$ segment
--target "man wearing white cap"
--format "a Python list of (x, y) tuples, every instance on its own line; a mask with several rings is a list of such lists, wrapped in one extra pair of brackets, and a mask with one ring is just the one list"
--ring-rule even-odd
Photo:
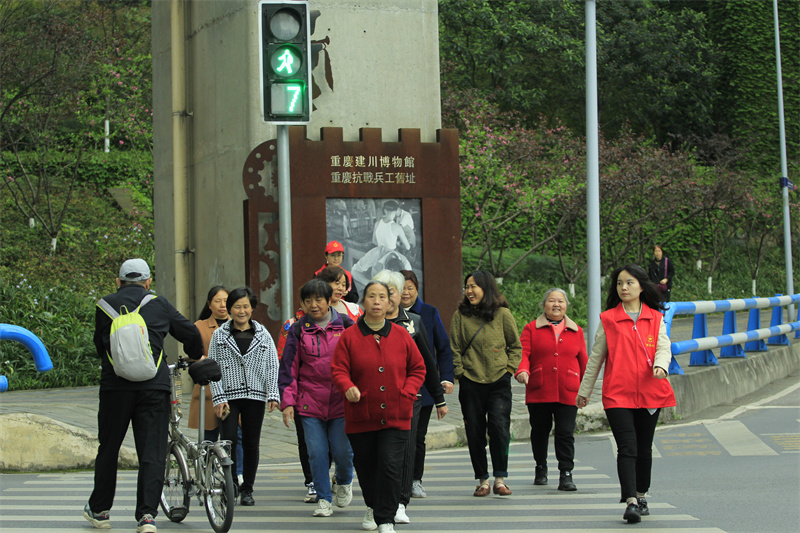
[(111, 528), (109, 513), (113, 503), (116, 487), (118, 454), (129, 425), (132, 425), (139, 464), (136, 498), (135, 518), (138, 522), (137, 533), (153, 533), (157, 531), (155, 521), (164, 480), (170, 405), (170, 384), (166, 359), (163, 355), (164, 338), (169, 333), (183, 344), (185, 353), (192, 359), (199, 359), (203, 354), (202, 338), (194, 324), (181, 315), (165, 297), (155, 297), (141, 305), (148, 294), (152, 280), (149, 267), (143, 259), (131, 259), (123, 262), (116, 280), (118, 291), (102, 298), (117, 313), (124, 314), (140, 307), (139, 312), (147, 327), (150, 347), (157, 369), (154, 377), (144, 381), (130, 381), (117, 375), (112, 364), (110, 342), (112, 319), (99, 303), (96, 311), (94, 341), (101, 363), (98, 422), (99, 446), (95, 464), (94, 489), (82, 515), (97, 528)]

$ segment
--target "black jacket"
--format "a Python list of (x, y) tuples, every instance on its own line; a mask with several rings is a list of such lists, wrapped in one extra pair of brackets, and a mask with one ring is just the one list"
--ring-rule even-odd
[[(667, 278), (667, 289), (671, 291), (673, 278), (675, 274), (673, 261), (663, 255), (661, 260), (652, 259), (649, 265), (648, 276), (655, 284), (659, 284), (661, 279)], [(667, 265), (666, 272), (665, 271), (665, 260)]]
[[(199, 359), (203, 354), (202, 338), (195, 325), (178, 312), (172, 304), (164, 297), (157, 297), (141, 308), (140, 313), (147, 326), (151, 348), (156, 362), (162, 353), (165, 337), (168, 333), (184, 345), (184, 350), (191, 359)], [(100, 390), (170, 390), (169, 376), (165, 354), (162, 360), (157, 373), (152, 379), (141, 382), (132, 382), (116, 376), (108, 357), (110, 346), (109, 339), (112, 319), (97, 306), (95, 321), (94, 343), (102, 364)], [(143, 286), (135, 284), (121, 286), (117, 292), (103, 297), (118, 312), (123, 305), (129, 310), (135, 309), (148, 292)]]
[(388, 320), (402, 326), (408, 331), (418, 348), (423, 357), (426, 368), (426, 373), (424, 385), (433, 399), (436, 406), (441, 407), (447, 405), (444, 396), (444, 391), (438, 370), (436, 361), (432, 354), (427, 340), (428, 336), (420, 316), (414, 313), (410, 313), (400, 307), (398, 316), (393, 319)]

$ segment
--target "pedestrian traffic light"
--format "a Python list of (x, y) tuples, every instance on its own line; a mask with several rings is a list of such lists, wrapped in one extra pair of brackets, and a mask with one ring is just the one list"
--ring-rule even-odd
[(278, 124), (288, 124), (309, 123), (311, 116), (311, 100), (310, 93), (311, 79), (309, 5), (307, 1), (282, 1), (262, 0), (259, 5), (260, 52), (262, 72), (262, 94), (263, 116), (265, 121)]

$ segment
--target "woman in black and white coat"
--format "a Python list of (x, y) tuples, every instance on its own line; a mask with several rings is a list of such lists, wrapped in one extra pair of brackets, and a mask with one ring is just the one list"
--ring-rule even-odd
[[(211, 383), (213, 403), (216, 415), (221, 418), (222, 438), (232, 442), (231, 450), (236, 448), (238, 437), (238, 422), (241, 416), (243, 459), (243, 482), (239, 488), (242, 505), (251, 506), (255, 504), (252, 494), (259, 458), (260, 434), (266, 407), (270, 412), (279, 406), (279, 392), (277, 382), (279, 362), (276, 349), (271, 336), (263, 325), (251, 319), (252, 313), (258, 302), (251, 289), (244, 287), (229, 292), (226, 306), (231, 319), (216, 330), (211, 339), (208, 357), (218, 362), (222, 371), (222, 381)], [(236, 467), (234, 453), (234, 472)]]

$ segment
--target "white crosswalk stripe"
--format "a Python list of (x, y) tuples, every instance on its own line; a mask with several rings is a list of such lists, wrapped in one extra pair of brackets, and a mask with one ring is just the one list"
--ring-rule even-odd
[[(619, 486), (616, 479), (596, 470), (591, 464), (591, 458), (575, 461), (574, 478), (579, 490), (575, 492), (559, 492), (557, 464), (553, 455), (549, 486), (532, 486), (534, 466), (528, 443), (518, 443), (511, 446), (508, 483), (514, 492), (512, 496), (477, 498), (471, 496), (475, 486), (467, 450), (463, 448), (430, 452), (427, 457), (424, 484), (428, 496), (424, 499), (412, 499), (407, 510), (412, 524), (397, 526), (396, 530), (409, 532), (474, 531), (492, 529), (507, 531), (629, 531), (621, 518), (623, 507), (619, 502)], [(356, 482), (353, 503), (346, 509), (335, 508), (333, 517), (314, 518), (310, 515), (316, 506), (303, 503), (304, 489), (300, 464), (265, 464), (260, 465), (254, 493), (256, 506), (246, 508), (237, 506), (232, 531), (238, 533), (260, 532), (339, 531), (358, 531), (365, 508)], [(29, 533), (33, 531), (87, 532), (90, 525), (81, 517), (81, 510), (92, 488), (92, 472), (40, 474), (18, 487), (4, 487), (0, 493), (0, 529), (4, 533)], [(698, 527), (698, 518), (682, 513), (668, 502), (651, 501), (652, 514), (644, 519), (655, 527), (683, 533), (717, 533), (722, 530), (712, 527)], [(119, 472), (115, 503), (110, 516), (114, 529), (136, 529), (133, 517), (136, 489), (136, 472)], [(193, 498), (189, 515), (181, 524), (170, 523), (160, 515), (157, 519), (158, 530), (191, 533), (210, 530), (203, 507)], [(32, 500), (36, 502), (36, 514), (30, 514)]]

